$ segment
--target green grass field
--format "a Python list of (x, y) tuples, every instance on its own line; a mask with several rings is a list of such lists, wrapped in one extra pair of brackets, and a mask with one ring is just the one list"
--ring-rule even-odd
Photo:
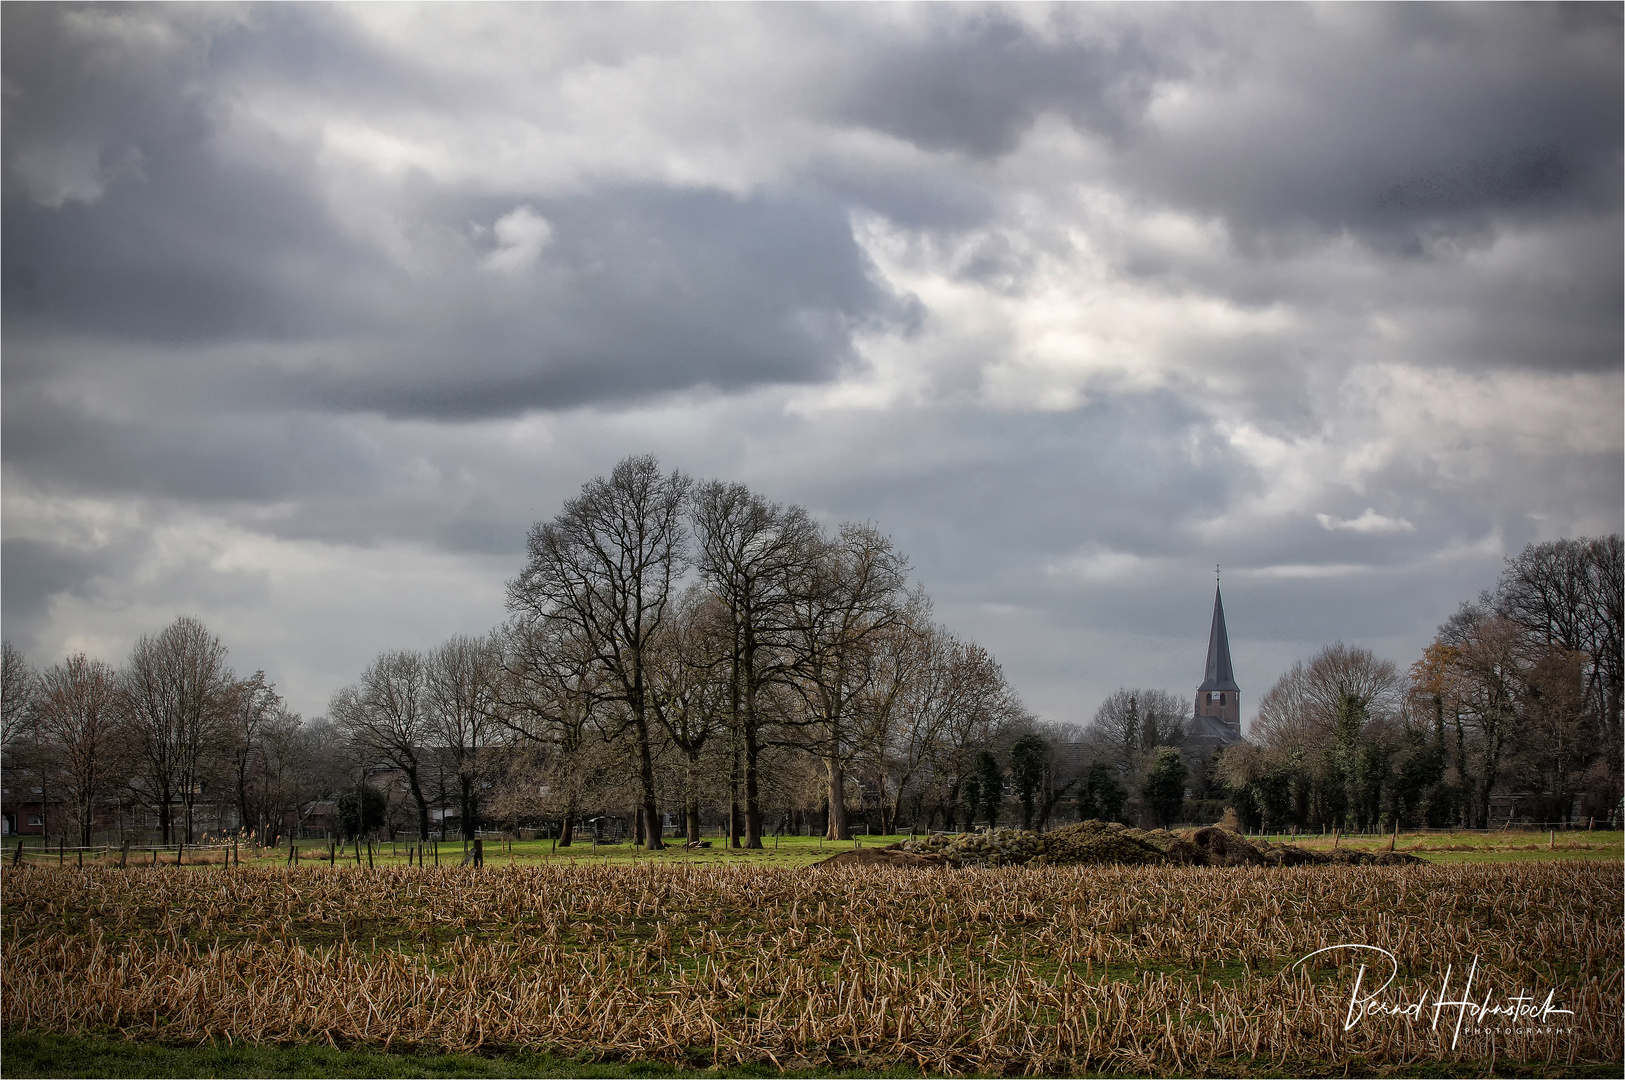
[[(656, 852), (626, 842), (593, 845), (589, 838), (562, 849), (550, 840), (484, 840), (486, 865), (611, 864), (644, 862), (686, 865), (807, 866), (853, 846), (879, 847), (909, 838), (906, 834), (858, 837), (854, 840), (834, 842), (815, 837), (768, 837), (760, 850), (727, 848), (723, 838), (709, 837), (712, 847), (690, 850), (676, 843)], [(1625, 861), (1625, 832), (1604, 830), (1558, 832), (1510, 830), (1492, 832), (1400, 833), (1393, 850), (1413, 854), (1430, 862), (1451, 863), (1507, 862), (1512, 863), (1575, 860)], [(405, 866), (409, 860), (407, 842), (384, 843), (371, 849), (374, 866)], [(236, 850), (243, 865), (287, 865), (287, 847), (261, 852), (245, 844)], [(1271, 843), (1290, 843), (1314, 850), (1331, 850), (1334, 838), (1319, 834), (1270, 834), (1265, 837)], [(1369, 851), (1389, 850), (1390, 836), (1339, 837), (1338, 847)], [(328, 862), (327, 845), (321, 841), (298, 842), (300, 866)], [(464, 859), (465, 843), (454, 839), (438, 843), (440, 865), (457, 865)], [(186, 853), (187, 864), (216, 865), (224, 857), (218, 848)], [(87, 866), (118, 861), (117, 849), (87, 857)], [(39, 858), (44, 848), (30, 843), (28, 861), (49, 864), (52, 858)], [(355, 847), (343, 846), (335, 859), (355, 865)], [(65, 862), (75, 864), (78, 856), (70, 850)], [(174, 852), (160, 854), (161, 861), (172, 862)]]
[(172, 1045), (99, 1035), (27, 1035), (0, 1037), (0, 1057), (6, 1077), (175, 1078), (179, 1077), (442, 1078), (544, 1078), (813, 1077), (920, 1077), (918, 1069), (780, 1071), (762, 1067), (742, 1066), (698, 1070), (678, 1068), (660, 1061), (604, 1062), (589, 1058), (520, 1052), (481, 1054), (383, 1052), (366, 1046), (344, 1049), (328, 1045), (212, 1043), (200, 1046)]
[[(1625, 832), (1597, 830), (1593, 831), (1541, 832), (1510, 830), (1493, 832), (1399, 833), (1392, 850), (1415, 855), (1430, 862), (1447, 863), (1514, 863), (1571, 860), (1625, 861)], [(1324, 851), (1332, 849), (1333, 840), (1330, 836), (1275, 834), (1264, 837), (1272, 843), (1292, 843), (1313, 850)], [(1338, 846), (1366, 851), (1385, 851), (1389, 849), (1390, 837), (1358, 836), (1338, 839)]]
[[(382, 1052), (368, 1048), (342, 1049), (329, 1046), (262, 1044), (175, 1046), (96, 1035), (26, 1035), (0, 1037), (0, 1057), (7, 1077), (164, 1078), (206, 1077), (231, 1078), (488, 1078), (685, 1078), (826, 1078), (849, 1077), (912, 1078), (928, 1075), (915, 1068), (832, 1070), (777, 1070), (759, 1065), (687, 1070), (656, 1061), (610, 1062), (527, 1053), (485, 1055)], [(1501, 1077), (1604, 1078), (1620, 1075), (1612, 1064), (1549, 1065), (1501, 1061), (1494, 1072)], [(1459, 1075), (1451, 1066), (1423, 1063), (1393, 1068), (1350, 1067), (1334, 1070), (1337, 1076), (1445, 1078)], [(1247, 1075), (1259, 1077), (1322, 1076), (1301, 1066), (1274, 1068), (1266, 1066)], [(1160, 1075), (1124, 1071), (1084, 1071), (1079, 1076), (1116, 1077)], [(968, 1073), (971, 1077), (995, 1074)]]

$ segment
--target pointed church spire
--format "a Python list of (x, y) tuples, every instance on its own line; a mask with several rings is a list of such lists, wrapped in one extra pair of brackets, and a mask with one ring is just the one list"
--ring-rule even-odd
[(1214, 608), (1204, 681), (1198, 689), (1199, 693), (1211, 691), (1225, 691), (1233, 693), (1239, 690), (1234, 678), (1221, 595), (1216, 583)]

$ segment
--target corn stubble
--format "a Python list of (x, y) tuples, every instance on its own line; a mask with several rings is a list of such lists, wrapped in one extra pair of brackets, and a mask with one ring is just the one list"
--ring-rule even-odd
[[(1083, 1069), (1227, 1074), (1354, 1065), (1379, 1071), (1430, 1062), (1618, 1062), (1622, 1056), (1622, 884), (1617, 865), (1532, 864), (1222, 870), (1158, 867), (802, 871), (769, 867), (594, 866), (499, 869), (6, 869), (1, 1015), (8, 1032), (112, 1030), (160, 1040), (311, 1041), (465, 1051), (513, 1047), (686, 1062), (915, 1066), (931, 1072), (1066, 1072)], [(1344, 1031), (1353, 967), (1326, 958), (1293, 968), (1298, 957), (1341, 942), (1377, 945), (1395, 954), (1403, 970), (1386, 998), (1412, 1001), (1454, 965), (1453, 991), (1478, 956), (1474, 999), (1554, 990), (1569, 1034), (1464, 1034), (1452, 1049), (1453, 1009), (1434, 1031), (1430, 1007), (1419, 1021), (1376, 1016)]]

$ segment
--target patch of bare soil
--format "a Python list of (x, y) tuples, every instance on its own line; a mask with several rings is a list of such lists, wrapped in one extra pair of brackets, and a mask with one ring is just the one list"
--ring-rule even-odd
[(960, 835), (938, 834), (881, 848), (858, 849), (837, 854), (815, 866), (890, 865), (932, 866), (1089, 865), (1297, 866), (1302, 865), (1395, 865), (1423, 863), (1417, 856), (1396, 852), (1369, 852), (1346, 849), (1323, 852), (1248, 837), (1219, 825), (1177, 832), (1138, 829), (1091, 820), (1043, 833), (1011, 829)]

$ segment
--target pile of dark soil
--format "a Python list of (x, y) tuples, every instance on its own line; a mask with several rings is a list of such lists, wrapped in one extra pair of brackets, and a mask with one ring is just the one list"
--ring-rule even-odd
[(921, 866), (944, 865), (945, 861), (941, 855), (916, 853), (904, 849), (904, 844), (893, 844), (885, 847), (875, 848), (859, 848), (841, 852), (813, 864), (812, 867), (839, 867), (877, 865), (900, 866)]
[(1291, 866), (1329, 864), (1358, 865), (1395, 865), (1424, 862), (1416, 856), (1393, 852), (1373, 853), (1346, 849), (1323, 853), (1291, 845), (1274, 845), (1217, 825), (1176, 833), (1165, 830), (1141, 830), (1114, 823), (1086, 821), (1044, 833), (1010, 829), (959, 835), (940, 834), (888, 846), (843, 852), (815, 865), (947, 865), (951, 866), (1084, 865)]

